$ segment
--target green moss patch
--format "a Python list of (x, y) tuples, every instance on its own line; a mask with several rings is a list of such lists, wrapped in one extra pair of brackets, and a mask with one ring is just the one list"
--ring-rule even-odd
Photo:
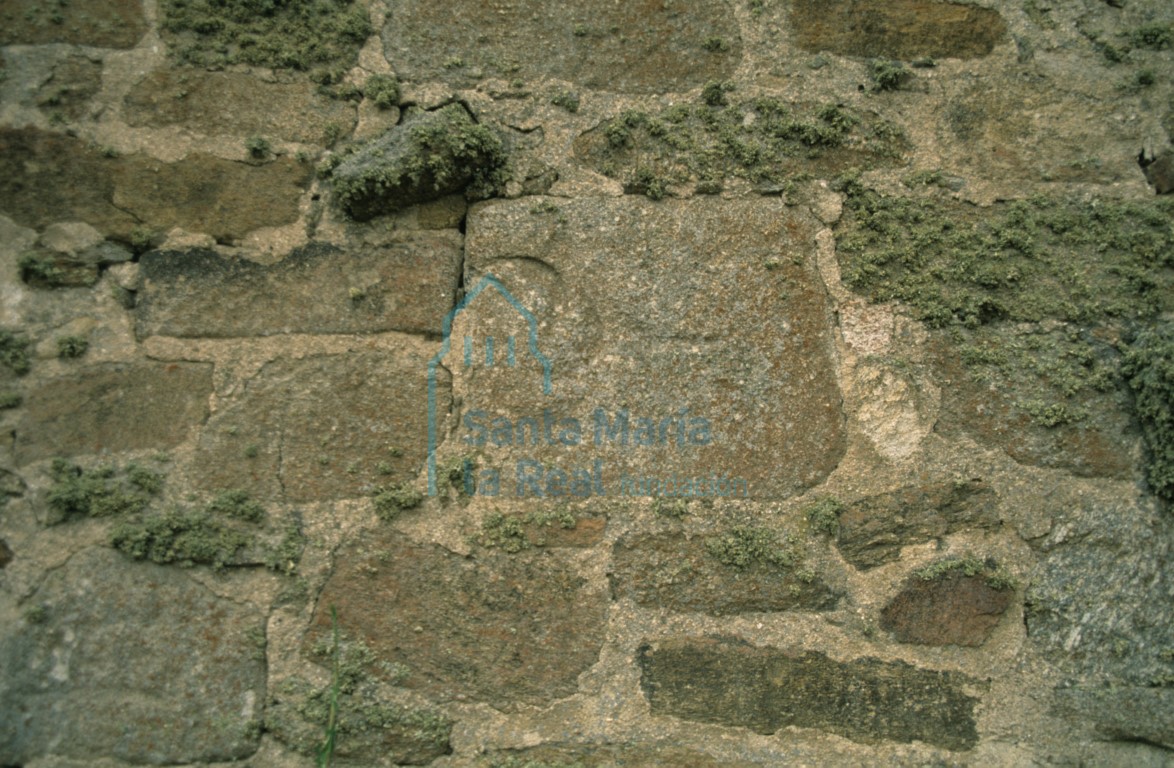
[(793, 567), (799, 558), (793, 541), (787, 536), (782, 536), (771, 530), (755, 526), (737, 525), (724, 534), (706, 539), (706, 549), (709, 554), (723, 564), (741, 570), (757, 565), (768, 565), (782, 567)]
[(981, 560), (973, 556), (940, 560), (914, 572), (914, 576), (923, 581), (934, 581), (950, 577), (956, 574), (967, 577), (982, 577), (990, 588), (997, 590), (1012, 590), (1018, 588), (1018, 583), (1011, 573), (991, 559)]
[(847, 198), (836, 247), (846, 285), (875, 301), (900, 300), (921, 320), (938, 331), (971, 377), (1009, 395), (1015, 409), (1041, 428), (1082, 422), (1096, 403), (1109, 403), (1120, 382), (1118, 338), (1126, 327), (1174, 308), (1174, 206), (1169, 201), (1063, 200), (1040, 197), (995, 205), (988, 209), (930, 198), (886, 196), (849, 180), (840, 182)]
[(1174, 501), (1174, 324), (1167, 323), (1142, 331), (1125, 354), (1122, 369), (1135, 398), (1135, 411), (1140, 421), (1147, 449), (1147, 480), (1155, 493), (1168, 501)]
[(577, 525), (577, 520), (573, 514), (564, 509), (556, 511), (538, 511), (519, 516), (506, 515), (499, 512), (493, 512), (487, 515), (482, 523), (481, 533), (476, 542), (487, 548), (496, 548), (510, 554), (514, 554), (535, 547), (547, 546), (548, 540), (545, 530), (557, 526), (564, 530), (573, 530)]
[(779, 183), (804, 172), (838, 172), (852, 165), (873, 165), (898, 155), (904, 143), (895, 127), (876, 118), (863, 116), (836, 104), (789, 104), (768, 96), (734, 101), (726, 84), (713, 82), (702, 91), (701, 103), (678, 104), (656, 113), (628, 110), (577, 139), (575, 151), (601, 173), (623, 181), (628, 192), (650, 194), (668, 184), (696, 183), (707, 188), (726, 177), (742, 177), (758, 183)]
[(176, 57), (185, 63), (212, 67), (238, 63), (307, 71), (316, 66), (352, 66), (360, 48), (373, 31), (364, 4), (351, 0), (162, 0), (160, 7), (162, 14), (161, 33)]
[(7, 330), (0, 330), (0, 364), (16, 375), (23, 375), (28, 373), (31, 368), (31, 357), (29, 351), (30, 341), (19, 333)]
[(45, 500), (51, 513), (50, 523), (93, 517), (108, 517), (142, 512), (161, 491), (164, 479), (159, 474), (135, 464), (129, 464), (124, 471), (113, 465), (85, 469), (64, 459), (55, 459), (51, 466), (50, 473), (52, 483)]

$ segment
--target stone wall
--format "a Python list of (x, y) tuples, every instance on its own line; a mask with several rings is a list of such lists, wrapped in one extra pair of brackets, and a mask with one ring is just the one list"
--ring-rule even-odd
[(899, 0), (669, 0), (632, 3), (436, 0), (0, 1), (0, 555), (0, 765), (43, 768), (164, 764), (312, 766), (333, 718), (335, 766), (1168, 765), (1174, 746), (1174, 634), (1170, 502), (1174, 497), (1174, 211), (1170, 133), (1174, 123), (1174, 9), (1160, 0)]

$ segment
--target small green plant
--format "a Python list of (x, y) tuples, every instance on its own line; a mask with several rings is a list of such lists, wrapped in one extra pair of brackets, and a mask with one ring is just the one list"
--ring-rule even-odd
[(242, 453), (245, 457), (250, 459), (258, 457), (260, 452), (260, 448), (256, 443), (251, 443), (244, 448)]
[(580, 106), (580, 98), (578, 94), (569, 90), (561, 90), (554, 95), (550, 99), (551, 104), (562, 108), (572, 113), (577, 113)]
[(911, 77), (911, 73), (900, 62), (882, 59), (871, 61), (869, 68), (869, 74), (873, 82), (875, 91), (885, 91), (896, 90), (907, 80)]
[(946, 558), (914, 571), (914, 576), (924, 581), (932, 581), (942, 579), (954, 574), (960, 574), (965, 577), (983, 577), (988, 586), (998, 591), (1016, 589), (1019, 583), (1008, 570), (998, 565), (991, 559), (984, 561), (972, 556), (959, 558)]
[(331, 768), (336, 744), (338, 728), (338, 714), (339, 696), (341, 689), (339, 628), (336, 608), (332, 605), (330, 609), (332, 626), (332, 640), (330, 654), (332, 665), (332, 680), (329, 693), (329, 706), (323, 741), (316, 755), (316, 768)]
[(246, 139), (245, 146), (250, 156), (255, 159), (263, 159), (271, 153), (272, 149), (270, 142), (265, 138), (258, 136), (254, 136)]
[(48, 254), (39, 252), (28, 252), (21, 256), (18, 263), (21, 278), (26, 284), (43, 287), (55, 287), (61, 285), (65, 278), (65, 273), (57, 264), (54, 258)]
[(56, 342), (57, 346), (57, 356), (61, 359), (74, 359), (79, 358), (87, 352), (89, 347), (89, 341), (83, 337), (71, 335), (57, 338)]
[(653, 503), (652, 507), (654, 514), (660, 517), (667, 517), (676, 519), (680, 519), (686, 516), (689, 512), (688, 503), (685, 499), (675, 499), (669, 500), (660, 498), (656, 498)]
[(405, 483), (403, 484), (383, 486), (376, 488), (372, 496), (373, 505), (377, 517), (384, 522), (391, 522), (398, 518), (403, 512), (418, 507), (423, 501), (424, 497), (421, 492)]
[(701, 95), (703, 103), (711, 107), (725, 106), (727, 103), (726, 93), (733, 90), (734, 86), (731, 83), (719, 81), (709, 81), (703, 87)]
[(144, 226), (137, 225), (130, 230), (129, 242), (134, 253), (140, 255), (151, 248), (154, 235), (150, 229)]
[(1153, 70), (1148, 69), (1144, 69), (1137, 72), (1135, 78), (1136, 85), (1143, 87), (1147, 87), (1155, 84), (1156, 78)]
[(181, 563), (185, 565), (208, 564), (219, 570), (230, 563), (239, 551), (251, 545), (255, 541), (253, 537), (227, 525), (206, 512), (175, 508), (161, 513), (121, 522), (113, 529), (110, 539), (111, 546), (133, 559), (148, 560), (157, 564)]
[(1137, 28), (1130, 37), (1133, 43), (1138, 46), (1155, 50), (1164, 50), (1170, 47), (1174, 40), (1174, 27), (1168, 24), (1152, 23)]
[(19, 376), (27, 374), (31, 368), (31, 360), (29, 352), (30, 341), (22, 335), (8, 330), (0, 330), (0, 363)]
[(43, 624), (49, 619), (49, 613), (47, 608), (42, 603), (28, 607), (22, 614), (23, 619), (30, 624)]
[(394, 76), (376, 74), (369, 77), (364, 87), (364, 94), (378, 109), (385, 110), (398, 105), (400, 96), (400, 90), (398, 82)]
[(728, 43), (723, 38), (715, 36), (707, 37), (702, 44), (703, 49), (709, 52), (727, 52), (730, 48)]
[(833, 497), (824, 497), (807, 508), (806, 515), (808, 522), (812, 529), (826, 534), (834, 538), (839, 533), (839, 517), (844, 508), (843, 504)]
[(152, 496), (158, 495), (162, 487), (162, 477), (132, 464), (124, 474), (112, 465), (86, 469), (61, 458), (53, 460), (50, 470), (52, 484), (46, 495), (47, 506), (63, 521), (79, 518), (96, 517), (107, 517), (140, 512), (146, 508)]
[(706, 549), (709, 554), (725, 565), (741, 570), (756, 564), (765, 564), (783, 567), (790, 567), (796, 564), (797, 554), (789, 537), (783, 536), (781, 542), (778, 534), (766, 528), (743, 525), (738, 525), (731, 528), (726, 534), (706, 539)]
[(12, 409), (18, 407), (23, 401), (23, 397), (20, 392), (12, 391), (0, 392), (0, 410)]
[(228, 490), (220, 493), (207, 505), (206, 509), (208, 513), (216, 515), (223, 515), (227, 517), (252, 523), (259, 523), (265, 519), (265, 510), (260, 504), (252, 500), (247, 492), (242, 490)]

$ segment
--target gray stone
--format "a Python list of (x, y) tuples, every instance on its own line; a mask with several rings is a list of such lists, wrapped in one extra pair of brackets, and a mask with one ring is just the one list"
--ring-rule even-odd
[(841, 663), (818, 652), (756, 647), (732, 638), (672, 638), (643, 645), (638, 653), (644, 691), (655, 715), (669, 715), (686, 720), (746, 728), (768, 735), (788, 726), (825, 730), (862, 743), (919, 741), (952, 750), (969, 750), (978, 742), (974, 708), (979, 701), (962, 690), (971, 680), (958, 673), (923, 669), (901, 662), (887, 662), (869, 657)]
[(456, 84), (470, 84), (483, 75), (534, 80), (548, 77), (571, 81), (594, 89), (624, 92), (654, 92), (681, 91), (733, 75), (743, 54), (739, 27), (729, 3), (688, 0), (671, 3), (597, 3), (584, 0), (550, 3), (539, 0), (514, 0), (505, 6), (466, 0), (395, 0), (390, 6), (383, 32), (384, 53), (399, 76), (413, 81), (443, 80)]
[(0, 764), (20, 764), (48, 753), (77, 758), (108, 756), (135, 763), (165, 764), (240, 759), (253, 753), (258, 747), (266, 684), (263, 616), (244, 604), (215, 596), (180, 570), (131, 563), (108, 549), (88, 549), (72, 557), (62, 568), (52, 571), (29, 600), (45, 618), (39, 624), (26, 621), (0, 635)]
[[(455, 319), (445, 366), (452, 371), (462, 410), (449, 416), (447, 452), (478, 451), (484, 471), (500, 471), (502, 495), (668, 495), (786, 497), (821, 481), (837, 464), (845, 446), (840, 398), (832, 362), (828, 299), (813, 262), (814, 220), (776, 199), (661, 201), (630, 198), (492, 202), (471, 209), (466, 242), (466, 287), (472, 298)], [(550, 394), (544, 394), (543, 363), (530, 352), (528, 322), (518, 307), (534, 315), (534, 348), (550, 362)], [(507, 419), (514, 429), (489, 433), (495, 417)], [(510, 336), (515, 337), (515, 365), (508, 364)], [(551, 415), (550, 436), (545, 435), (545, 412)], [(491, 336), (499, 351), (488, 355)]]
[(51, 379), (28, 392), (22, 417), (16, 428), (15, 452), (17, 463), (22, 464), (49, 457), (169, 448), (181, 442), (207, 417), (212, 386), (212, 365), (192, 363), (145, 363), (105, 364), (87, 367), (77, 374)]
[(414, 544), (397, 532), (384, 529), (342, 550), (336, 562), (340, 563), (318, 599), (309, 644), (329, 631), (331, 605), (337, 609), (340, 624), (368, 644), (380, 660), (406, 665), (411, 672), (401, 684), (439, 698), (469, 697), (506, 710), (520, 703), (544, 704), (576, 693), (578, 676), (596, 662), (607, 625), (607, 595), (585, 581), (565, 555), (566, 550), (530, 550), (512, 555), (494, 552), (467, 559), (435, 545)]
[(298, 333), (366, 333), (388, 331), (440, 334), (444, 316), (454, 305), (462, 257), (460, 236), (454, 232), (417, 232), (377, 245), (355, 245), (344, 250), (326, 243), (313, 243), (297, 248), (272, 266), (223, 256), (207, 249), (147, 252), (140, 261), (142, 284), (136, 306), (136, 334), (141, 338), (153, 335), (184, 337), (235, 337)]
[[(244, 488), (255, 496), (301, 501), (367, 496), (377, 486), (414, 479), (425, 461), (427, 441), (427, 371), (429, 348), (408, 342), (395, 351), (313, 356), (302, 360), (279, 360), (265, 365), (232, 402), (223, 402), (220, 410), (201, 433), (193, 465), (194, 477), (207, 488)], [(449, 378), (441, 371), (437, 378), (439, 403), (450, 402)]]
[(996, 496), (988, 484), (980, 480), (906, 486), (894, 492), (868, 497), (846, 505), (839, 517), (839, 531), (836, 546), (847, 561), (859, 569), (869, 569), (898, 559), (902, 547), (943, 537), (960, 530), (971, 529), (990, 530), (1002, 524)]
[(1104, 738), (1116, 741), (1139, 742), (1160, 746), (1167, 750), (1174, 750), (1174, 691), (1167, 680), (1165, 687), (1141, 687), (1123, 686), (1103, 687), (1079, 685), (1056, 689), (1053, 693), (1054, 708), (1060, 713), (1091, 722), (1096, 732)]

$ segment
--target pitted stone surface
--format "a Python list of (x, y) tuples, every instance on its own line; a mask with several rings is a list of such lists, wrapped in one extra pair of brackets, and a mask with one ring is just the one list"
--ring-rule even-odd
[(481, 76), (534, 78), (553, 77), (596, 89), (624, 92), (681, 91), (732, 75), (741, 58), (741, 36), (728, 1), (685, 0), (671, 3), (596, 3), (589, 0), (549, 3), (538, 0), (500, 0), (488, 3), (477, 0), (396, 0), (390, 4), (383, 36), (385, 54), (400, 77), (416, 81), (438, 79), (456, 83), (472, 82)]
[(823, 729), (863, 743), (920, 741), (953, 750), (968, 750), (978, 742), (974, 708), (979, 701), (962, 690), (968, 679), (957, 673), (922, 669), (900, 662), (885, 662), (871, 657), (840, 663), (819, 652), (794, 652), (776, 648), (758, 648), (735, 639), (674, 638), (647, 644), (640, 649), (638, 658), (642, 671), (642, 686), (655, 715), (669, 715), (686, 720), (745, 727), (767, 735), (787, 726)]
[(955, 572), (930, 580), (913, 577), (896, 597), (881, 611), (881, 628), (892, 631), (899, 642), (933, 645), (981, 646), (987, 640), (1014, 598), (1014, 592), (1007, 589), (995, 589), (981, 576), (968, 576)]
[(214, 337), (262, 336), (289, 333), (368, 333), (394, 330), (413, 333), (440, 333), (444, 316), (455, 302), (461, 261), (460, 237), (457, 233), (427, 232), (403, 236), (382, 244), (340, 247), (326, 243), (313, 243), (297, 248), (272, 266), (224, 256), (207, 249), (148, 252), (141, 260), (142, 286), (136, 306), (137, 336)]
[[(427, 442), (427, 359), (425, 346), (409, 343), (394, 351), (314, 356), (299, 360), (278, 360), (268, 364), (246, 382), (239, 396), (222, 406), (201, 433), (194, 464), (195, 477), (210, 488), (248, 488), (253, 495), (300, 502), (365, 496), (378, 485), (411, 480), (424, 462)], [(448, 378), (441, 372), (437, 377), (440, 402), (448, 402)]]
[(181, 570), (134, 563), (107, 549), (88, 549), (74, 556), (65, 566), (53, 572), (29, 599), (44, 619), (39, 623), (23, 622), (0, 637), (0, 764), (18, 764), (47, 753), (84, 760), (101, 754), (133, 763), (166, 764), (239, 759), (252, 754), (258, 746), (266, 684), (264, 653), (258, 654), (258, 642), (264, 639), (264, 616), (243, 604), (215, 596)]
[[(468, 291), (493, 275), (512, 300), (494, 285), (474, 296), (453, 322), (453, 344), (445, 358), (463, 407), (450, 421), (452, 451), (478, 450), (484, 467), (500, 470), (501, 495), (552, 495), (560, 491), (559, 472), (568, 475), (564, 495), (669, 495), (785, 497), (820, 481), (837, 465), (845, 444), (841, 402), (832, 364), (829, 305), (814, 263), (814, 221), (776, 199), (667, 201), (659, 203), (628, 197), (616, 199), (549, 200), (555, 210), (536, 208), (533, 199), (478, 205), (471, 212), (466, 239)], [(530, 351), (527, 320), (521, 309), (535, 317), (534, 348), (550, 360), (551, 394), (544, 394), (541, 363)], [(514, 366), (508, 365), (508, 337), (515, 338)]]
[(182, 441), (207, 418), (209, 397), (212, 391), (212, 365), (198, 363), (136, 363), (92, 365), (77, 374), (51, 379), (28, 393), (25, 412), (16, 429), (16, 456), (18, 464), (61, 455), (100, 454), (155, 448), (170, 448)]
[(340, 624), (367, 643), (381, 660), (406, 665), (411, 672), (402, 684), (440, 698), (469, 697), (499, 707), (514, 702), (542, 704), (571, 695), (577, 690), (577, 677), (597, 660), (606, 627), (607, 596), (576, 574), (564, 551), (528, 550), (514, 555), (491, 553), (467, 559), (435, 545), (413, 544), (396, 531), (384, 530), (340, 552), (339, 565), (318, 600), (312, 637), (330, 630), (330, 606), (336, 606)]

